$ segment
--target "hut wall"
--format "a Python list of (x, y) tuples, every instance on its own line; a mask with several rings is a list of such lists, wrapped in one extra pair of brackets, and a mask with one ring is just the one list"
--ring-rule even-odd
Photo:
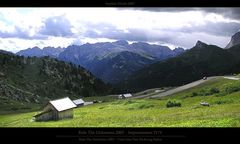
[(76, 103), (77, 107), (84, 106), (84, 103), (79, 103), (81, 104), (77, 104)]
[(50, 104), (48, 104), (45, 108), (44, 106), (43, 113), (41, 114), (36, 116), (35, 119), (37, 121), (41, 121), (56, 120), (68, 118), (73, 118), (73, 109), (71, 109), (59, 112)]
[(52, 120), (53, 118), (53, 113), (55, 112), (51, 111), (49, 112), (47, 112), (37, 116), (35, 118), (36, 121), (43, 121)]
[(45, 112), (35, 117), (35, 120), (38, 121), (43, 121), (54, 120), (58, 120), (58, 112), (56, 110), (52, 110), (48, 112)]
[(58, 113), (58, 119), (72, 118), (73, 118), (73, 109), (68, 109), (70, 110), (66, 110)]

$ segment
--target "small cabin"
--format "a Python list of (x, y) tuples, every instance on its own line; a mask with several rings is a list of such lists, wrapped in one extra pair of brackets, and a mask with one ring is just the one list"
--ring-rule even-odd
[(94, 103), (91, 101), (89, 102), (84, 102), (84, 107), (86, 105), (90, 105)]
[(207, 77), (203, 77), (203, 80), (207, 80)]
[(73, 100), (73, 102), (77, 107), (82, 106), (84, 105), (84, 101), (81, 99), (75, 99), (77, 100)]
[(123, 99), (132, 97), (132, 94), (128, 93), (129, 94), (121, 94), (117, 97), (120, 99)]
[(49, 101), (45, 107), (44, 107), (42, 112), (34, 116), (35, 117), (35, 121), (40, 121), (57, 120), (69, 118), (73, 118), (73, 108), (77, 107), (76, 106), (68, 97), (65, 98), (59, 99), (51, 101)]
[(210, 104), (206, 102), (200, 102), (200, 105), (205, 106), (210, 106)]

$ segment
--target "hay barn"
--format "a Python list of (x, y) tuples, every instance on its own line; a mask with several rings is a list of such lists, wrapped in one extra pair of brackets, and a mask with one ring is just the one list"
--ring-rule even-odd
[(35, 121), (42, 121), (57, 120), (69, 118), (73, 118), (73, 108), (77, 107), (76, 106), (68, 97), (60, 99), (57, 100), (49, 101), (47, 105), (46, 105), (41, 113), (34, 116), (35, 117)]

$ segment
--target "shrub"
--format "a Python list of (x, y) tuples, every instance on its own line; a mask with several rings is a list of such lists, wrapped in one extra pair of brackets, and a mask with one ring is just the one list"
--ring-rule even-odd
[(198, 95), (202, 96), (206, 96), (210, 94), (204, 89), (201, 89), (198, 94)]
[(232, 94), (230, 93), (236, 92), (240, 90), (240, 87), (236, 86), (229, 86), (227, 87), (226, 87), (224, 91), (225, 91), (226, 94)]
[(196, 92), (192, 92), (191, 98), (192, 97), (198, 96), (198, 93)]
[(207, 96), (215, 94), (220, 92), (218, 88), (211, 88), (208, 90), (202, 89), (197, 93), (194, 95), (192, 93), (192, 97), (197, 95), (202, 96)]
[(226, 102), (227, 101), (223, 101), (219, 100), (214, 102), (219, 105), (221, 104), (225, 104)]
[(166, 105), (167, 108), (172, 107), (181, 107), (181, 103), (175, 100), (169, 100)]
[(215, 88), (211, 88), (209, 91), (211, 95), (217, 93), (221, 92), (218, 90), (220, 89)]
[(153, 105), (146, 104), (142, 104), (138, 106), (138, 109), (145, 109), (150, 108), (155, 106)]

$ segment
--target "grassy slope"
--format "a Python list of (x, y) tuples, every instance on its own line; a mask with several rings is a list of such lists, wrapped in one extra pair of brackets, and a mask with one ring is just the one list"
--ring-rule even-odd
[(27, 57), (18, 56), (11, 54), (7, 54), (0, 52), (0, 114), (14, 113), (27, 112), (39, 110), (39, 106), (46, 104), (50, 100), (56, 99), (64, 97), (70, 97), (71, 99), (75, 99), (81, 97), (93, 96), (102, 94), (103, 95), (107, 94), (112, 89), (106, 85), (100, 80), (96, 78), (89, 72), (83, 68), (79, 66), (77, 67), (72, 64), (66, 63), (53, 58), (45, 57), (40, 58), (32, 57), (31, 58)]
[[(118, 100), (110, 102), (100, 103), (79, 108), (74, 110), (74, 119), (45, 122), (34, 122), (31, 117), (37, 112), (19, 114), (3, 115), (0, 116), (0, 126), (3, 127), (240, 127), (240, 91), (225, 95), (221, 95), (217, 94), (208, 96), (201, 96), (189, 97), (193, 92), (197, 92), (203, 89), (208, 89), (212, 87), (215, 87), (219, 89), (221, 94), (227, 86), (240, 86), (240, 81), (236, 81), (220, 78), (218, 79), (209, 81), (196, 87), (174, 95), (160, 99), (150, 99), (128, 100)], [(182, 107), (178, 108), (166, 108), (167, 99), (176, 99), (182, 102)], [(199, 101), (206, 101), (210, 103), (211, 107), (204, 107), (199, 105)], [(220, 100), (221, 104), (218, 104)]]
[(17, 102), (13, 100), (10, 100), (0, 99), (1, 100), (0, 105), (0, 115), (3, 114), (11, 114), (16, 113), (14, 114), (21, 113), (27, 112), (40, 110), (42, 106), (40, 104), (36, 104), (23, 102)]

